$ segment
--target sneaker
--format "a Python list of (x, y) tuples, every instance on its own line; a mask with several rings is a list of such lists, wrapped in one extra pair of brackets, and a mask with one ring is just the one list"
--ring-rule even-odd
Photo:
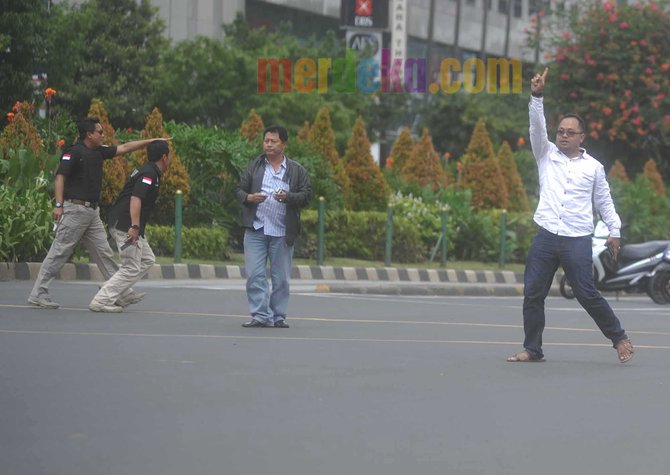
[(125, 307), (141, 302), (146, 295), (146, 292), (133, 292), (128, 295), (120, 297), (114, 304), (121, 307)]
[(283, 320), (279, 320), (274, 323), (274, 328), (290, 328), (288, 324)]
[(92, 303), (89, 305), (89, 309), (94, 312), (115, 313), (119, 313), (123, 312), (123, 307), (116, 305), (105, 305), (97, 303)]
[(56, 309), (60, 306), (58, 303), (54, 302), (47, 296), (40, 297), (29, 297), (27, 301), (31, 305), (36, 306), (42, 308), (52, 309)]

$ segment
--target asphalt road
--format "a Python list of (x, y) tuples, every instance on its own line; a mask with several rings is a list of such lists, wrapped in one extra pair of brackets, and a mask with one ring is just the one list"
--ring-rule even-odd
[(57, 310), (38, 310), (24, 305), (31, 282), (0, 282), (0, 474), (5, 475), (250, 475), (283, 474), (289, 475), (558, 474), (667, 474), (670, 461), (670, 306), (658, 306), (645, 297), (610, 300), (638, 350), (630, 364), (618, 364), (615, 352), (576, 302), (551, 297), (547, 302), (546, 364), (506, 364), (505, 357), (521, 348), (520, 297), (439, 297), (348, 295), (313, 292), (314, 285), (294, 285), (288, 329), (244, 329), (239, 325), (247, 320), (245, 296), (241, 282), (149, 281), (135, 287), (150, 292), (145, 300), (122, 315), (96, 314), (86, 308), (96, 289), (95, 284), (54, 282), (51, 294), (63, 307)]

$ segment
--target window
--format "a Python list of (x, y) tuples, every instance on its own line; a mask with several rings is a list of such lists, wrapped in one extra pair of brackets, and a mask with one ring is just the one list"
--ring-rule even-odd
[(498, 5), (498, 12), (506, 15), (508, 11), (508, 4), (509, 0), (499, 0)]
[(514, 0), (513, 11), (514, 17), (517, 18), (521, 18), (522, 14), (522, 0)]

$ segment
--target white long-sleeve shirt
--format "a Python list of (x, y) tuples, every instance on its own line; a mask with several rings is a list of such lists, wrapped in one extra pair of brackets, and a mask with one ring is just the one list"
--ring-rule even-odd
[(603, 165), (583, 149), (578, 157), (570, 158), (560, 151), (556, 145), (548, 140), (542, 99), (532, 96), (529, 105), (530, 139), (532, 150), (538, 166), (540, 190), (540, 200), (534, 216), (534, 221), (549, 232), (563, 236), (576, 237), (594, 234), (593, 210), (594, 206), (607, 226), (612, 237), (620, 237), (621, 221), (614, 207)]

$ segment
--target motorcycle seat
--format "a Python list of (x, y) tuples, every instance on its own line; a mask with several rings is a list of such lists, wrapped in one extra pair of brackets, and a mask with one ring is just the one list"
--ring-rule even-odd
[(653, 241), (637, 244), (629, 244), (622, 247), (619, 255), (619, 259), (625, 261), (630, 261), (643, 259), (662, 252), (670, 245), (670, 241), (663, 241), (659, 240), (657, 241)]

